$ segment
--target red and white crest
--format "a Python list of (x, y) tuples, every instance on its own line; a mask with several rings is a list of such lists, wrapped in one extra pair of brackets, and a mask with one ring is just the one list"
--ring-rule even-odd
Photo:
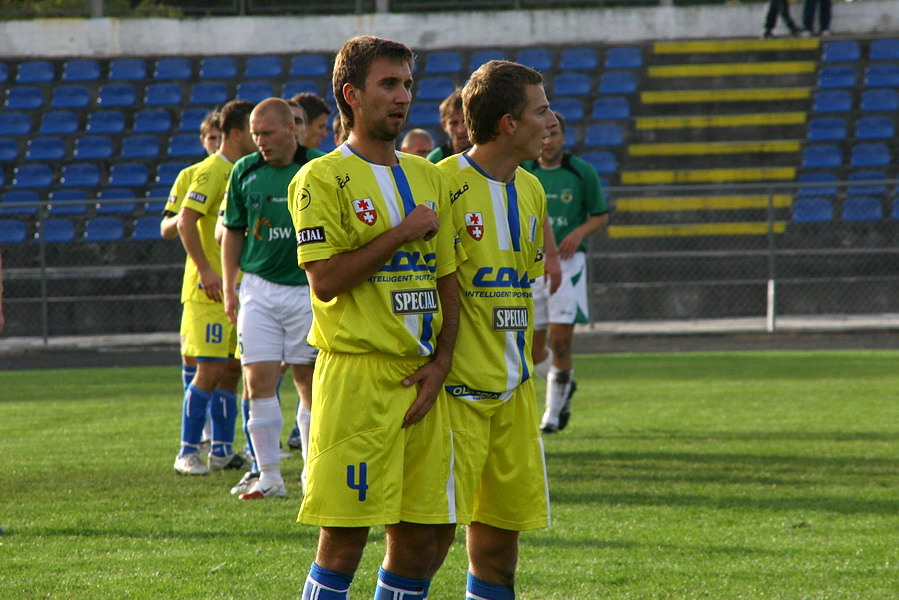
[(371, 226), (375, 224), (378, 216), (371, 198), (362, 198), (364, 199), (354, 200), (352, 204), (358, 219), (367, 225)]
[(480, 212), (470, 212), (465, 214), (465, 220), (466, 228), (470, 236), (477, 241), (481, 240), (484, 234), (482, 215)]

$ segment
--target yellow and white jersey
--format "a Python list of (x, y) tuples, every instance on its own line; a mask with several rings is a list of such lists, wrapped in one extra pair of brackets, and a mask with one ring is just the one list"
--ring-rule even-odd
[(434, 209), (445, 226), (430, 241), (421, 239), (402, 245), (386, 263), (365, 282), (326, 303), (312, 295), (313, 325), (308, 338), (309, 343), (329, 352), (354, 354), (376, 352), (397, 357), (424, 357), (433, 355), (442, 320), (435, 280), (455, 271), (451, 207), (446, 182), (434, 165), (422, 158), (398, 152), (399, 165), (392, 167), (370, 163), (345, 144), (324, 156), (308, 163), (295, 175), (289, 187), (288, 205), (297, 234), (299, 264), (309, 263), (358, 249), (398, 225), (420, 204)]
[[(219, 153), (215, 153), (197, 164), (180, 208), (189, 208), (203, 214), (197, 224), (203, 251), (212, 268), (221, 276), (221, 250), (215, 239), (215, 225), (233, 164)], [(199, 279), (199, 273), (192, 259), (188, 256), (186, 260), (181, 299), (182, 303), (191, 300), (202, 302), (212, 302), (203, 291)]]
[(531, 282), (543, 273), (543, 224), (546, 214), (545, 192), (536, 177), (518, 167), (512, 182), (505, 183), (491, 179), (465, 154), (457, 154), (441, 161), (438, 166), (447, 178), (452, 197), (461, 305), (460, 323), (452, 369), (446, 381), (446, 389), (451, 395), (468, 399), (503, 398), (529, 378), (532, 369), (531, 350), (533, 331), (533, 299)]
[(202, 162), (198, 162), (188, 166), (181, 170), (177, 176), (169, 193), (166, 204), (164, 208), (164, 212), (175, 214), (179, 212), (185, 196), (191, 183), (194, 171)]

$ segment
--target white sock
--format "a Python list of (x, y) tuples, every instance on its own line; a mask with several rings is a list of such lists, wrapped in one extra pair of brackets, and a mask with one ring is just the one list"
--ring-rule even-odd
[(551, 349), (547, 347), (547, 355), (545, 359), (539, 363), (534, 364), (534, 373), (540, 377), (544, 379), (548, 376), (551, 366), (552, 366), (553, 354)]
[(283, 419), (277, 395), (269, 398), (257, 399), (251, 399), (249, 408), (250, 418), (247, 424), (247, 429), (252, 440), (255, 457), (259, 467), (261, 479), (274, 482), (281, 482), (279, 440), (283, 423)]
[(304, 407), (301, 402), (298, 407), (296, 419), (299, 427), (301, 442), (301, 453), (304, 463), (303, 469), (301, 473), (301, 484), (304, 491), (306, 487), (306, 476), (308, 460), (309, 438), (311, 415), (311, 411)]
[(559, 422), (559, 414), (564, 405), (570, 389), (573, 370), (562, 370), (552, 367), (547, 377), (545, 411), (541, 425), (545, 426), (547, 425), (558, 426)]

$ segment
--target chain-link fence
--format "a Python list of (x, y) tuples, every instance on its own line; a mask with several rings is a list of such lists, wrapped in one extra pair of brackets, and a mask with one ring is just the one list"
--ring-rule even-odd
[[(763, 186), (736, 185), (611, 188), (610, 228), (591, 239), (588, 268), (592, 321), (596, 322), (717, 319), (723, 318), (792, 316), (865, 315), (899, 312), (899, 210), (896, 203), (896, 180), (783, 184)], [(59, 217), (44, 204), (33, 206), (34, 215), (2, 219), (7, 336), (56, 336), (178, 331), (180, 316), (180, 290), (185, 254), (178, 240), (158, 240), (158, 213), (141, 207), (121, 215), (97, 214), (95, 206), (84, 206), (83, 214)]]

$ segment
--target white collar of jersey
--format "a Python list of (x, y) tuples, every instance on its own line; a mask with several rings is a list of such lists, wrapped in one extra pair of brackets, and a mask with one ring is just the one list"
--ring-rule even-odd
[[(372, 164), (377, 164), (369, 160), (359, 153), (354, 149), (345, 141), (339, 148), (341, 152), (342, 156), (347, 157), (351, 155), (355, 155), (361, 159)], [(395, 155), (398, 160), (402, 157), (402, 153), (396, 150), (395, 151)]]

